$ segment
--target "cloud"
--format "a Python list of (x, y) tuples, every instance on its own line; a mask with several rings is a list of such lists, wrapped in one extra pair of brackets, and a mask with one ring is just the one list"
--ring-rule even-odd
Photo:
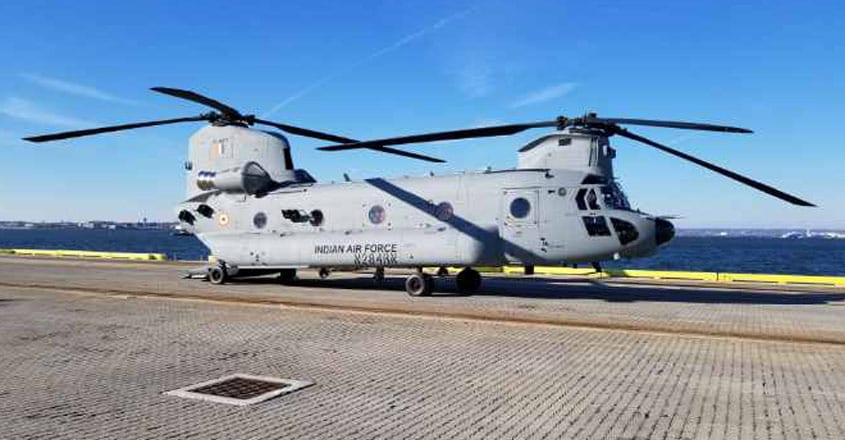
[(23, 73), (18, 76), (34, 84), (44, 88), (61, 92), (77, 96), (95, 99), (107, 102), (136, 105), (137, 102), (121, 98), (115, 96), (95, 88), (82, 85), (54, 78), (47, 77), (39, 74), (29, 73)]
[(41, 124), (74, 128), (97, 125), (96, 123), (78, 118), (57, 114), (40, 108), (30, 101), (14, 97), (11, 97), (4, 100), (0, 105), (0, 114), (14, 118), (24, 120)]
[(570, 82), (557, 84), (529, 94), (511, 104), (510, 108), (516, 108), (539, 103), (545, 102), (565, 96), (576, 88), (577, 84)]
[(271, 116), (292, 102), (310, 93), (331, 81), (354, 69), (397, 50), (410, 43), (436, 31), (454, 21), (464, 17), (476, 8), (469, 8), (443, 18), (433, 24), (407, 35), (384, 47), (352, 63), (345, 68), (327, 75), (286, 98), (277, 104), (269, 111), (263, 114), (261, 118), (266, 118)]
[(492, 73), (492, 69), (489, 64), (482, 62), (471, 62), (462, 67), (457, 73), (458, 79), (458, 86), (463, 93), (472, 98), (479, 98), (487, 95), (493, 90)]

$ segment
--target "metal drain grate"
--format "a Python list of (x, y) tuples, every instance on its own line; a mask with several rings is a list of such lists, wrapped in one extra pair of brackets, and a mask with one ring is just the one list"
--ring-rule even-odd
[(197, 399), (243, 406), (257, 403), (310, 386), (313, 382), (240, 374), (232, 375), (167, 392), (164, 394), (180, 397)]

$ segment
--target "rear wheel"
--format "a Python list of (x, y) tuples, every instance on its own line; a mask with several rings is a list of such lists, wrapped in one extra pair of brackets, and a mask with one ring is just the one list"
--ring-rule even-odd
[(428, 274), (416, 273), (407, 277), (405, 284), (406, 292), (411, 296), (430, 296), (433, 290), (433, 278)]
[(482, 278), (479, 272), (470, 268), (464, 268), (456, 277), (457, 288), (462, 291), (469, 292), (475, 291), (479, 289), (481, 285)]
[(285, 284), (293, 282), (296, 278), (296, 269), (282, 269), (277, 278), (280, 283)]
[(225, 268), (221, 266), (214, 266), (209, 269), (208, 273), (208, 277), (209, 281), (213, 284), (218, 284), (216, 285), (224, 284), (227, 278), (227, 274)]

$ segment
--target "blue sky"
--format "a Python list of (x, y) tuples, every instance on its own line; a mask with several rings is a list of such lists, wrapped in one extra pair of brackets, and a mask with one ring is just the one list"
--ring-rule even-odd
[[(638, 128), (641, 133), (818, 203), (819, 208), (794, 207), (652, 149), (617, 139), (616, 171), (635, 206), (652, 213), (681, 215), (680, 227), (782, 227), (845, 228), (843, 136), (845, 48), (845, 6), (840, 2), (755, 1), (733, 2), (399, 1), (347, 2), (313, 1), (275, 2), (173, 2), (32, 1), (0, 3), (0, 212), (0, 220), (173, 219), (172, 208), (183, 196), (186, 140), (199, 125), (185, 124), (34, 146), (17, 140), (22, 136), (115, 123), (194, 115), (206, 109), (147, 91), (152, 85), (195, 89), (242, 109), (285, 122), (362, 139), (496, 123), (532, 121), (593, 111), (606, 116), (674, 119), (731, 124), (755, 129), (754, 135), (732, 135)], [(450, 159), (442, 166), (367, 152), (326, 153), (314, 150), (324, 142), (291, 136), (296, 163), (324, 181), (339, 180), (345, 171), (355, 178), (516, 166), (516, 149), (543, 131), (534, 131), (516, 136), (415, 146), (411, 149)]]

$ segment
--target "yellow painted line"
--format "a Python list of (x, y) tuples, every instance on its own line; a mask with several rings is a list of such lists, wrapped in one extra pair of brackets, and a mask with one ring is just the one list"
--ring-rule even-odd
[(784, 284), (821, 285), (829, 285), (845, 287), (845, 277), (827, 276), (786, 275), (766, 274), (721, 273), (718, 276), (720, 282), (746, 282), (761, 283)]
[[(560, 275), (583, 276), (597, 278), (609, 276), (606, 273), (598, 272), (591, 268), (574, 268), (550, 266), (539, 266), (535, 268), (535, 274), (552, 275)], [(524, 268), (517, 266), (509, 266), (504, 268), (504, 272), (507, 274), (524, 274)]]
[(76, 250), (53, 250), (31, 249), (1, 249), (0, 253), (25, 256), (61, 257), (82, 258), (129, 260), (163, 261), (167, 260), (167, 255), (159, 253), (141, 253), (119, 252), (92, 251)]
[[(735, 283), (740, 282), (755, 283), (831, 286), (845, 287), (845, 277), (839, 276), (819, 276), (768, 274), (754, 274), (711, 272), (677, 271), (640, 270), (630, 269), (607, 269), (600, 273), (591, 268), (574, 268), (547, 266), (536, 266), (534, 274), (547, 275), (559, 275), (580, 276), (592, 278), (617, 277), (622, 278), (656, 279), (663, 280), (685, 280), (728, 283)], [(502, 272), (509, 275), (520, 275), (524, 273), (524, 268), (520, 266), (506, 266), (501, 268)]]
[(634, 270), (626, 269), (609, 269), (605, 271), (611, 276), (631, 278), (667, 279), (668, 280), (686, 280), (709, 281), (718, 281), (718, 274), (713, 272), (699, 272), (677, 271)]

